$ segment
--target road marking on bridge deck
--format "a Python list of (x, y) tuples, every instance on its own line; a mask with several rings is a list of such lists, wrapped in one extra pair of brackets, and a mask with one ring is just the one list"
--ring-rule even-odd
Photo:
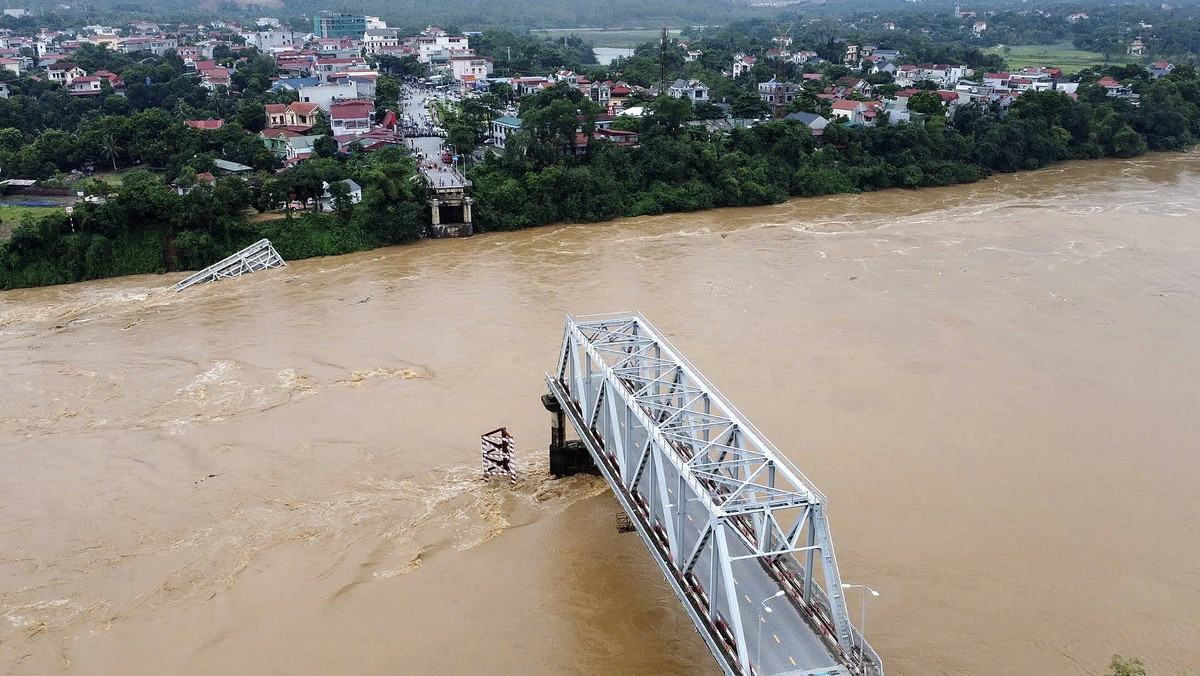
[(686, 515), (689, 521), (694, 521), (693, 517), (689, 514)]
[(752, 601), (748, 595), (744, 595), (745, 598), (748, 603), (752, 603)]
[(793, 666), (796, 666), (797, 664), (793, 657), (789, 656), (788, 658), (791, 662)]
[(779, 638), (776, 634), (771, 635), (773, 636), (777, 643), (781, 643), (780, 639)]

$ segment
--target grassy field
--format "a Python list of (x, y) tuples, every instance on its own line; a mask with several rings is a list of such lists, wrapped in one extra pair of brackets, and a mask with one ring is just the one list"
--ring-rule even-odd
[[(115, 188), (122, 185), (124, 175), (135, 168), (129, 168), (114, 172), (101, 170), (94, 173), (94, 178), (102, 181)], [(162, 175), (158, 171), (150, 171), (157, 175)], [(135, 167), (141, 169), (144, 167)]]
[(1077, 50), (1069, 43), (1042, 45), (1020, 45), (986, 49), (985, 52), (1002, 55), (1012, 70), (1030, 66), (1045, 66), (1062, 68), (1065, 73), (1071, 73), (1091, 66), (1126, 63), (1127, 59), (1106, 60), (1102, 53)]
[(8, 238), (14, 228), (20, 224), (21, 220), (27, 216), (34, 216), (39, 217), (54, 211), (58, 210), (58, 207), (30, 207), (7, 205), (0, 205), (0, 239), (4, 239)]
[[(535, 35), (560, 39), (564, 36), (577, 35), (594, 46), (601, 47), (632, 48), (646, 42), (657, 42), (660, 37), (660, 29), (612, 29), (590, 28), (575, 28), (571, 29), (547, 29), (530, 31)], [(673, 38), (680, 36), (681, 30), (668, 29), (668, 36)]]

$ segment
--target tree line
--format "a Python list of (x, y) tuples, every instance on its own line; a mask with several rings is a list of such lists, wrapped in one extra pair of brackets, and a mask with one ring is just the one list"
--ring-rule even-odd
[[(1171, 76), (1150, 82), (1142, 69), (1112, 69), (1089, 72), (1076, 100), (1059, 91), (1025, 92), (1004, 113), (976, 103), (960, 107), (948, 125), (941, 102), (923, 121), (865, 128), (830, 124), (819, 139), (799, 121), (779, 120), (719, 134), (687, 123), (693, 115), (688, 101), (661, 96), (650, 104), (651, 114), (639, 120), (618, 118), (614, 126), (639, 131), (640, 145), (626, 148), (604, 141), (589, 140), (586, 155), (572, 153), (575, 129), (590, 130), (597, 111), (578, 91), (561, 85), (522, 100), (523, 130), (510, 136), (503, 152), (468, 170), (477, 194), (476, 227), (481, 230), (511, 230), (559, 221), (586, 222), (658, 213), (777, 203), (791, 197), (945, 185), (976, 181), (993, 173), (1035, 169), (1064, 160), (1135, 156), (1150, 150), (1181, 150), (1200, 139), (1200, 82), (1193, 67), (1181, 66)], [(1121, 76), (1141, 93), (1140, 105), (1107, 95), (1093, 81), (1106, 72)]]

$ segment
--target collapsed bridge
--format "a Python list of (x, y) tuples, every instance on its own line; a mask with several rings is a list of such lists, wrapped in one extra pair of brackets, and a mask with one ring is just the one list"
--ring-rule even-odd
[[(550, 395), (542, 399), (554, 416), (550, 453), (552, 471), (560, 476), (593, 466), (603, 475), (726, 675), (884, 676), (880, 658), (849, 621), (826, 512), (827, 498), (786, 458), (640, 314), (568, 317), (557, 370), (546, 377)], [(565, 422), (568, 418), (580, 441), (566, 441)]]

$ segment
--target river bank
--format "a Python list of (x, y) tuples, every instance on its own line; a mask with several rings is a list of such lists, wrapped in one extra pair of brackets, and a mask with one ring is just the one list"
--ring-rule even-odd
[[(10, 248), (7, 258), (0, 257), (0, 290), (49, 284), (59, 284), (112, 276), (108, 274), (88, 274), (87, 270), (100, 266), (90, 262), (98, 243), (106, 261), (119, 261), (119, 276), (152, 272), (164, 274), (169, 248), (167, 230), (138, 233), (134, 236), (91, 242), (85, 258), (79, 246), (71, 246), (71, 253), (61, 252), (57, 255), (66, 255), (79, 270), (54, 269), (52, 260), (37, 257), (25, 263), (14, 263), (18, 258)], [(249, 218), (227, 244), (214, 254), (216, 260), (262, 238), (270, 238), (285, 259), (291, 261), (312, 257), (346, 254), (357, 251), (369, 251), (389, 244), (376, 236), (361, 231), (358, 223), (314, 213), (304, 213), (294, 221), (275, 218)], [(813, 195), (861, 192), (848, 184), (840, 185), (825, 178)], [(558, 227), (564, 223), (546, 224), (535, 223), (516, 227)], [(597, 218), (591, 222), (616, 220), (620, 215)], [(32, 278), (42, 280), (43, 284), (19, 283)], [(676, 209), (660, 208), (655, 213), (670, 213)], [(32, 245), (23, 243), (14, 245), (21, 249)], [(491, 228), (509, 231), (513, 227)], [(822, 178), (815, 175), (811, 178), (817, 182)], [(972, 182), (979, 177), (974, 175), (967, 182)], [(695, 211), (694, 207), (677, 211)], [(182, 271), (183, 276), (195, 270)]]

